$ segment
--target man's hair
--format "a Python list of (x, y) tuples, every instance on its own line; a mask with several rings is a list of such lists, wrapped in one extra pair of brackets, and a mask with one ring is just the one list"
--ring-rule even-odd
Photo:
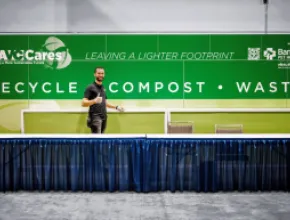
[(97, 67), (95, 67), (94, 72), (95, 74), (97, 71), (97, 69), (105, 69), (103, 67), (99, 66)]

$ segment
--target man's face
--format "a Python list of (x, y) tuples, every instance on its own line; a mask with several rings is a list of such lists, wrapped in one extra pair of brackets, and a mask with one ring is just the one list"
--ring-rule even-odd
[(104, 79), (105, 74), (104, 69), (98, 68), (95, 73), (95, 77), (97, 81), (102, 82)]

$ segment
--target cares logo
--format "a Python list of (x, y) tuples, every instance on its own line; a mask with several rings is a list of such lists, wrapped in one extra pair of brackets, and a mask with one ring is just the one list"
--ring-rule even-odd
[(6, 50), (0, 49), (0, 64), (18, 64), (16, 65), (23, 64), (42, 64), (49, 68), (56, 69), (62, 69), (68, 67), (72, 60), (71, 54), (70, 56), (69, 50), (63, 42), (59, 39), (55, 37), (49, 37), (41, 47), (39, 50), (27, 49), (29, 50), (19, 49), (8, 49)]

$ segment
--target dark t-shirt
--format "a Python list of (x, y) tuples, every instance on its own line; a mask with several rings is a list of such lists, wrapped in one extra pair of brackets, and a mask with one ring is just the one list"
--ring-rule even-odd
[(95, 82), (91, 83), (86, 89), (84, 93), (84, 98), (87, 98), (88, 100), (92, 100), (96, 98), (98, 95), (99, 93), (99, 97), (102, 97), (102, 103), (94, 104), (89, 107), (89, 113), (92, 113), (98, 115), (102, 118), (105, 119), (107, 118), (106, 101), (107, 98), (103, 85), (99, 85)]

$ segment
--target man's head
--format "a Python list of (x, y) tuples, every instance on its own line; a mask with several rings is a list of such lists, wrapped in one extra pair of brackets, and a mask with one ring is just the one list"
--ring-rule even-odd
[(100, 83), (104, 80), (105, 74), (104, 68), (102, 67), (96, 67), (95, 70), (94, 74), (96, 81), (98, 81)]

